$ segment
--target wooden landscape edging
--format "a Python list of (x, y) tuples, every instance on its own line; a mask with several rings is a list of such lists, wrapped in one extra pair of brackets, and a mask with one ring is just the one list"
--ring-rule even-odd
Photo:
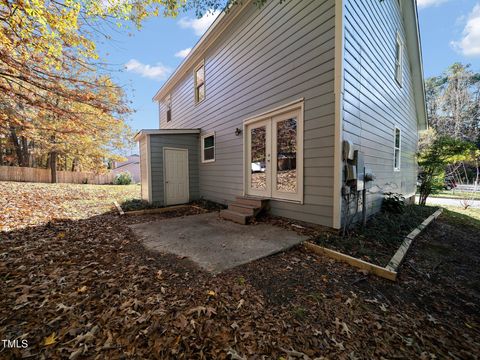
[(321, 246), (311, 243), (305, 241), (305, 247), (314, 252), (321, 255), (325, 255), (333, 259), (348, 263), (353, 266), (367, 271), (381, 277), (394, 281), (396, 280), (397, 272), (389, 270), (385, 268), (353, 257)]
[(192, 205), (176, 205), (174, 206), (167, 207), (161, 208), (149, 209), (130, 211), (128, 211), (123, 214), (127, 215), (137, 215), (152, 214), (163, 213), (175, 210), (177, 210), (190, 207)]
[(416, 228), (408, 235), (405, 238), (401, 245), (388, 264), (385, 268), (391, 271), (397, 271), (398, 268), (407, 252), (413, 241), (421, 232), (424, 229), (443, 212), (442, 207), (426, 219)]
[(114, 201), (114, 204), (118, 211), (120, 215), (124, 215), (125, 214), (123, 210), (117, 201)]
[(412, 242), (421, 232), (424, 229), (434, 220), (439, 217), (443, 211), (442, 207), (426, 219), (416, 228), (406, 236), (403, 242), (386, 267), (382, 267), (327, 248), (308, 242), (303, 243), (306, 248), (318, 254), (327, 256), (333, 259), (345, 262), (353, 266), (367, 271), (381, 277), (385, 278), (389, 280), (396, 281), (397, 274), (397, 270), (408, 250)]

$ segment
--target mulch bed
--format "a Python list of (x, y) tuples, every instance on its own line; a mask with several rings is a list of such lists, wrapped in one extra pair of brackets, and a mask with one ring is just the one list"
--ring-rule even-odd
[(390, 260), (398, 249), (407, 235), (438, 209), (437, 207), (413, 205), (408, 205), (402, 214), (395, 213), (381, 212), (376, 214), (368, 221), (365, 230), (360, 225), (352, 229), (344, 236), (338, 233), (324, 232), (314, 237), (313, 242), (319, 245), (366, 261), (383, 267), (387, 265)]
[[(0, 349), (0, 358), (12, 359), (22, 357), (53, 359), (61, 358), (222, 359), (260, 359), (264, 358), (305, 359), (321, 358), (338, 359), (376, 359), (387, 358), (430, 359), (477, 359), (480, 352), (479, 295), (480, 276), (478, 272), (479, 256), (477, 230), (464, 225), (460, 230), (444, 216), (416, 240), (398, 284), (371, 277), (348, 266), (305, 251), (301, 246), (288, 252), (269, 257), (215, 276), (201, 270), (187, 259), (167, 254), (148, 252), (126, 225), (137, 222), (154, 221), (174, 215), (170, 213), (125, 218), (111, 212), (80, 219), (54, 219), (0, 233), (0, 276), (3, 288), (0, 297), (0, 339), (27, 339), (29, 347), (25, 349)], [(12, 208), (23, 205), (7, 193), (3, 194)], [(49, 211), (48, 199), (38, 201), (45, 211)], [(191, 213), (180, 213), (175, 216), (187, 216)]]

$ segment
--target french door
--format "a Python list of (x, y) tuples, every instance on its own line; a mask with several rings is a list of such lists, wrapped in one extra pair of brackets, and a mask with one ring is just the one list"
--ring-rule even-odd
[(280, 199), (302, 201), (303, 173), (303, 128), (300, 109), (291, 111), (262, 118), (248, 123), (245, 127), (246, 156), (245, 163), (246, 175), (245, 173), (246, 184), (245, 189), (246, 195)]

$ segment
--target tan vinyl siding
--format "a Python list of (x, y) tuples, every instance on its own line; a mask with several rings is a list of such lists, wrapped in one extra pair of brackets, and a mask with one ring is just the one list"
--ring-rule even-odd
[[(402, 86), (397, 83), (395, 73), (395, 62), (397, 31), (405, 47), (405, 30), (397, 1), (379, 1), (345, 0), (344, 99), (343, 137), (352, 141), (365, 155), (365, 166), (373, 170), (376, 177), (374, 184), (368, 195), (368, 206), (370, 212), (377, 210), (381, 204), (382, 192), (394, 192), (409, 194), (415, 192), (417, 168), (415, 158), (417, 139), (417, 124), (408, 51), (402, 51)], [(394, 171), (394, 127), (401, 128), (401, 171)]]
[(287, 1), (281, 4), (276, 1), (267, 2), (260, 10), (252, 4), (241, 14), (204, 54), (206, 94), (205, 100), (196, 104), (194, 100), (193, 67), (171, 91), (172, 109), (172, 121), (167, 123), (163, 104), (160, 103), (160, 128), (201, 128), (203, 134), (215, 131), (215, 162), (199, 164), (199, 194), (205, 198), (222, 203), (227, 203), (243, 193), (243, 134), (235, 136), (235, 128), (242, 128), (245, 119), (304, 97), (304, 205), (272, 200), (272, 213), (282, 216), (332, 226), (333, 198), (333, 140), (335, 110), (333, 89), (335, 0), (305, 0), (301, 1)]

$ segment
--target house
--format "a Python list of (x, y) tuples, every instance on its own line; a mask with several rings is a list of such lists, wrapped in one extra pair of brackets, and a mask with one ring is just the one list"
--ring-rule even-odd
[(299, 0), (295, 1), (269, 1), (259, 9), (252, 1), (245, 1), (220, 15), (181, 64), (153, 98), (159, 105), (159, 129), (142, 130), (136, 136), (141, 152), (142, 198), (170, 205), (202, 198), (225, 204), (233, 202), (238, 196), (269, 199), (272, 214), (335, 228), (339, 228), (364, 207), (365, 213), (371, 214), (379, 210), (384, 192), (403, 193), (408, 199), (414, 196), (417, 176), (416, 153), (418, 131), (426, 128), (425, 99), (416, 2), (412, 0)]
[(140, 174), (140, 156), (137, 154), (133, 154), (128, 156), (127, 155), (127, 160), (122, 162), (114, 162), (111, 172), (116, 175), (125, 172), (129, 172), (132, 177), (133, 183), (140, 183), (141, 179)]

